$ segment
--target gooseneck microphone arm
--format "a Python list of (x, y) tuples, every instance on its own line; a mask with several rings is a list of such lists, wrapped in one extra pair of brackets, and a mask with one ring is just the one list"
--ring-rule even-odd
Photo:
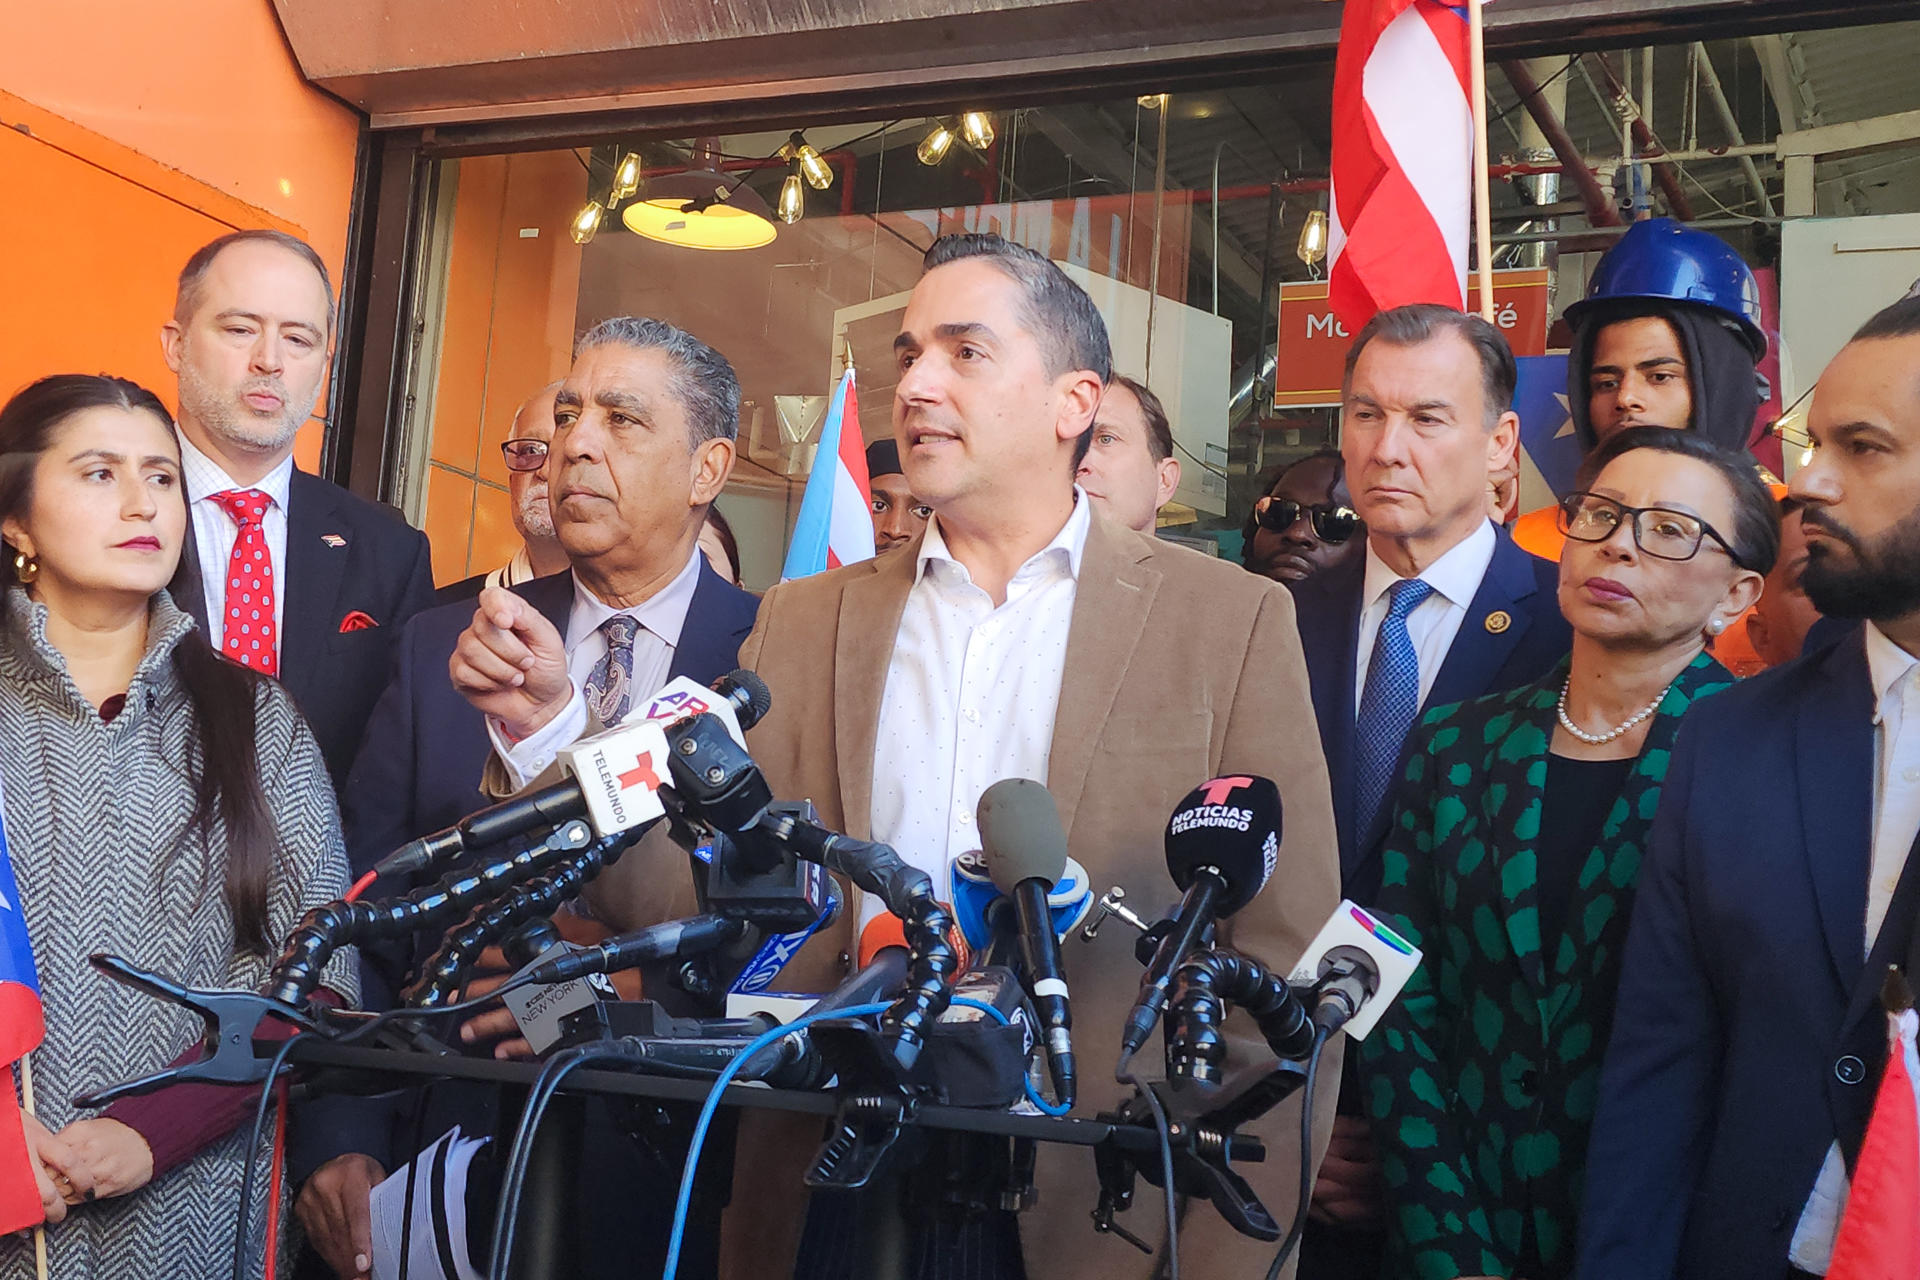
[(1164, 1010), (1179, 966), (1197, 947), (1202, 935), (1215, 918), (1215, 907), (1225, 888), (1224, 881), (1213, 868), (1200, 868), (1181, 904), (1172, 929), (1162, 940), (1142, 980), (1140, 992), (1123, 1028), (1119, 1075), (1125, 1075), (1127, 1061), (1143, 1047)]
[(438, 949), (422, 968), (420, 976), (404, 995), (410, 1007), (431, 1008), (451, 1003), (478, 955), (519, 925), (549, 915), (576, 896), (635, 841), (624, 833), (598, 840), (562, 862), (554, 871), (509, 889), (504, 895), (475, 909), (465, 923), (447, 933)]
[(1251, 1015), (1268, 1046), (1280, 1057), (1299, 1061), (1311, 1051), (1316, 1030), (1306, 1008), (1284, 977), (1256, 959), (1233, 952), (1215, 950), (1191, 957), (1178, 970), (1180, 992), (1168, 1013), (1168, 1077), (1177, 1081), (1190, 1080), (1207, 1084), (1218, 1083), (1228, 1050), (1223, 1030), (1229, 1002)]
[[(588, 823), (577, 819), (565, 823), (542, 840), (505, 859), (446, 874), (437, 882), (397, 899), (375, 902), (339, 900), (308, 911), (288, 938), (269, 975), (264, 994), (290, 1007), (300, 1007), (317, 983), (326, 963), (340, 947), (401, 936), (418, 930), (447, 927), (474, 906), (545, 872), (587, 848), (594, 838)], [(632, 843), (643, 831), (639, 829), (610, 838)]]
[(959, 959), (947, 938), (953, 920), (935, 897), (932, 880), (926, 873), (903, 862), (896, 851), (884, 843), (857, 840), (790, 813), (765, 814), (755, 831), (776, 847), (848, 877), (855, 885), (876, 895), (892, 914), (900, 918), (910, 951), (906, 989), (881, 1018), (882, 1035), (891, 1042), (895, 1060), (903, 1070), (914, 1066), (931, 1026), (947, 1008)]

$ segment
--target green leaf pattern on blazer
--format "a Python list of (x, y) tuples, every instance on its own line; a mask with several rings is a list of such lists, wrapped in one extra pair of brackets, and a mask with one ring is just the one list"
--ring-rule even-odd
[(1536, 855), (1549, 746), (1567, 663), (1536, 684), (1427, 712), (1415, 730), (1383, 852), (1384, 886), (1377, 908), (1425, 952), (1424, 962), (1363, 1048), (1368, 1096), (1388, 1194), (1389, 1276), (1441, 1280), (1464, 1275), (1511, 1276), (1530, 1232), (1549, 1275), (1570, 1272), (1582, 1171), (1634, 887), (1680, 717), (1693, 702), (1733, 683), (1725, 669), (1704, 654), (1682, 672), (1661, 704), (1641, 753), (1578, 873), (1564, 937), (1541, 939)]

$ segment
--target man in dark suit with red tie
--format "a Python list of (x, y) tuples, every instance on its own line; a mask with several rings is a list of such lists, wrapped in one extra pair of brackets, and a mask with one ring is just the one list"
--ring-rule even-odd
[(305, 242), (275, 231), (241, 231), (217, 239), (194, 254), (181, 272), (173, 317), (161, 329), (163, 352), (178, 381), (178, 423), (190, 520), (188, 543), (172, 588), (176, 601), (196, 618), (211, 643), (234, 660), (282, 680), (309, 721), (337, 786), (343, 782), (375, 700), (386, 683), (395, 643), (407, 619), (430, 603), (433, 589), (427, 539), (395, 511), (293, 467), (296, 431), (310, 418), (328, 366), (333, 304), (325, 264)]

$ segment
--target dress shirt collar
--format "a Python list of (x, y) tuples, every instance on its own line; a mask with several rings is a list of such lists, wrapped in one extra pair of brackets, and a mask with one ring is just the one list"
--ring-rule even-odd
[(241, 485), (230, 476), (219, 463), (196, 448), (183, 432), (176, 432), (181, 451), (183, 480), (190, 501), (201, 501), (226, 490), (251, 488), (260, 490), (284, 513), (288, 510), (290, 479), (294, 466), (291, 453), (254, 485)]
[(1882, 723), (1891, 701), (1897, 706), (1901, 697), (1899, 684), (1920, 660), (1895, 643), (1870, 621), (1865, 628), (1865, 642), (1870, 681), (1875, 700), (1874, 724)]
[[(1061, 566), (1077, 582), (1090, 526), (1090, 504), (1077, 484), (1074, 488), (1074, 505), (1068, 519), (1049, 544), (1025, 562), (1015, 577), (1044, 560), (1049, 560)], [(939, 530), (938, 515), (931, 516), (919, 550), (916, 568), (916, 582), (923, 578), (931, 561), (951, 565), (965, 573), (965, 568), (949, 551)]]
[[(1417, 576), (1453, 605), (1464, 609), (1469, 606), (1485, 575), (1497, 545), (1497, 539), (1491, 521), (1482, 521), (1472, 533), (1447, 551)], [(1380, 557), (1369, 540), (1365, 554), (1365, 568), (1362, 610), (1377, 603), (1401, 577)]]
[(570, 612), (567, 642), (570, 649), (616, 614), (626, 614), (668, 645), (677, 648), (699, 577), (702, 554), (696, 545), (686, 565), (672, 582), (640, 604), (624, 609), (618, 609), (600, 600), (574, 574), (574, 602)]

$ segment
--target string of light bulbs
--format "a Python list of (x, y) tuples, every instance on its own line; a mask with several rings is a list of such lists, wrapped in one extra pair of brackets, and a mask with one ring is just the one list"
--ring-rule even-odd
[[(791, 226), (805, 216), (806, 188), (826, 192), (838, 177), (832, 165), (806, 139), (803, 131), (795, 129), (777, 151), (766, 157), (765, 161), (785, 160), (787, 169), (772, 211), (780, 222)], [(647, 177), (640, 153), (628, 150), (619, 155), (606, 196), (589, 199), (569, 223), (569, 235), (575, 244), (585, 246), (593, 240), (609, 215), (616, 212), (622, 203), (643, 196)], [(915, 150), (922, 164), (937, 166), (948, 154), (957, 138), (981, 153), (991, 147), (997, 134), (989, 114), (975, 110), (935, 120), (932, 129)], [(887, 132), (902, 122), (894, 121), (838, 145), (842, 149)], [(716, 202), (723, 202), (746, 181), (746, 174), (715, 195)]]

